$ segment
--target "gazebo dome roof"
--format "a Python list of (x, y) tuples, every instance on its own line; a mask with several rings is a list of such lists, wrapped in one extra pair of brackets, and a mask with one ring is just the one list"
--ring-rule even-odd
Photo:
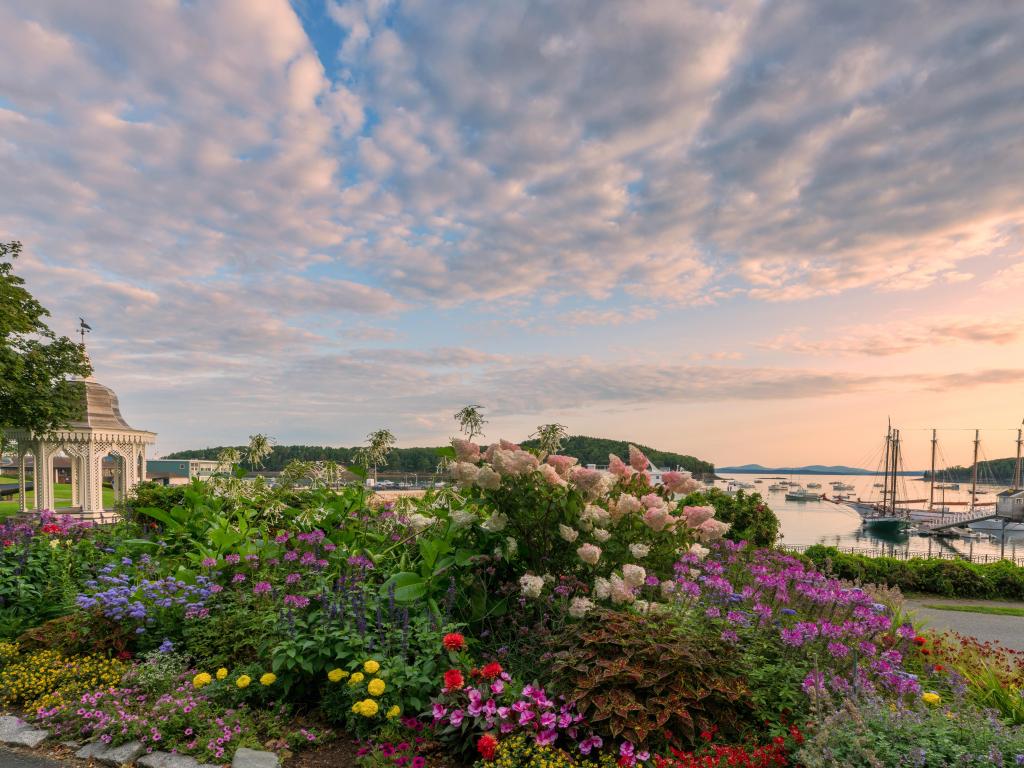
[(136, 431), (125, 422), (120, 412), (118, 398), (114, 390), (88, 378), (80, 383), (84, 385), (84, 407), (82, 417), (72, 421), (68, 424), (68, 428), (73, 430), (88, 429)]

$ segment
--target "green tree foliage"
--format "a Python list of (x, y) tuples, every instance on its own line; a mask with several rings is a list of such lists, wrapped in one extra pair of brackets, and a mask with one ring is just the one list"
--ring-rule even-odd
[(50, 314), (24, 287), (24, 280), (13, 273), (14, 261), (21, 253), (22, 247), (19, 241), (0, 242), (0, 427), (27, 429), (37, 433), (46, 433), (67, 424), (81, 412), (83, 397), (81, 385), (67, 380), (70, 375), (87, 376), (92, 370), (82, 347), (66, 337), (56, 335), (44, 321)]
[[(263, 460), (263, 470), (279, 471), (292, 461), (333, 461), (345, 466), (357, 463), (355, 455), (360, 447), (338, 447), (295, 445), (273, 445), (271, 454)], [(564, 454), (576, 457), (584, 465), (590, 463), (604, 465), (608, 464), (608, 453), (614, 452), (623, 457), (628, 454), (628, 443), (591, 437), (573, 436), (566, 439), (560, 451)], [(438, 447), (413, 447), (409, 448), (393, 448), (388, 457), (388, 472), (432, 474), (437, 469)], [(714, 472), (714, 464), (693, 457), (654, 449), (637, 445), (659, 467), (681, 467), (698, 475)], [(227, 446), (219, 446), (200, 449), (191, 449), (168, 454), (167, 458), (178, 459), (190, 458), (216, 460)], [(524, 447), (538, 447), (536, 439), (523, 442)], [(241, 454), (245, 454), (246, 446), (241, 445), (233, 447)]]
[[(980, 481), (987, 481), (1001, 483), (1012, 483), (1016, 459), (1013, 457), (978, 462), (978, 476)], [(973, 472), (973, 466), (963, 466), (959, 465), (936, 471), (936, 480), (942, 482), (970, 482)], [(929, 478), (930, 472), (926, 471), (922, 473), (925, 479)]]
[(780, 524), (778, 518), (758, 493), (747, 493), (741, 490), (733, 496), (717, 488), (710, 488), (704, 491), (694, 492), (683, 499), (680, 505), (693, 506), (712, 505), (716, 511), (715, 518), (732, 525), (725, 537), (735, 541), (745, 540), (758, 547), (769, 547), (774, 545), (778, 537)]
[[(628, 456), (628, 441), (621, 441), (585, 436), (570, 436), (565, 438), (560, 449), (560, 454), (572, 456), (578, 459), (581, 465), (592, 464), (603, 466), (608, 464), (608, 457), (611, 452), (622, 457)], [(680, 467), (697, 475), (714, 472), (714, 464), (690, 456), (666, 451), (662, 451), (637, 443), (633, 443), (659, 468), (675, 468)], [(526, 448), (537, 448), (541, 446), (537, 439), (528, 439), (521, 444)]]

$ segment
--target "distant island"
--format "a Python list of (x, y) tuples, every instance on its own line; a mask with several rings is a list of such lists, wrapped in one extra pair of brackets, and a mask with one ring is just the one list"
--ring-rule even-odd
[[(799, 474), (822, 475), (874, 475), (883, 473), (872, 470), (841, 465), (809, 465), (798, 467), (765, 467), (759, 464), (746, 464), (741, 466), (721, 467), (716, 470), (721, 473), (748, 474)], [(923, 474), (920, 470), (908, 470), (898, 473), (906, 476)]]
[[(354, 462), (357, 448), (297, 445), (274, 445), (271, 454), (262, 461), (262, 468), (269, 471), (279, 471), (292, 460), (313, 461), (333, 461), (346, 466)], [(608, 465), (608, 453), (615, 453), (624, 459), (628, 457), (629, 442), (585, 436), (569, 436), (563, 443), (560, 453), (577, 458), (581, 464)], [(436, 447), (395, 448), (389, 456), (387, 465), (381, 469), (387, 472), (431, 473), (436, 470), (439, 460)], [(713, 464), (695, 457), (656, 449), (634, 442), (658, 468), (684, 468), (698, 477), (716, 472)], [(166, 459), (215, 459), (228, 445), (179, 451), (167, 454)], [(536, 441), (527, 439), (521, 443), (525, 448), (537, 447)], [(231, 446), (244, 455), (245, 446)], [(481, 444), (489, 444), (492, 440), (478, 439)]]

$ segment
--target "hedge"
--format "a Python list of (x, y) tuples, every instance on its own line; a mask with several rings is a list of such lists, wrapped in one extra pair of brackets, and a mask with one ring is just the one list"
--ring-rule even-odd
[(814, 545), (802, 553), (820, 569), (841, 579), (899, 587), (902, 592), (935, 594), (946, 597), (1024, 600), (1024, 569), (1007, 560), (986, 564), (974, 564), (964, 560), (916, 558), (906, 560), (843, 553), (834, 547)]

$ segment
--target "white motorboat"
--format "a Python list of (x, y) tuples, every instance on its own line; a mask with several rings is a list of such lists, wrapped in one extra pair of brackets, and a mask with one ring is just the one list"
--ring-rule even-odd
[(820, 501), (821, 495), (797, 485), (792, 487), (786, 492), (785, 497), (786, 501)]

